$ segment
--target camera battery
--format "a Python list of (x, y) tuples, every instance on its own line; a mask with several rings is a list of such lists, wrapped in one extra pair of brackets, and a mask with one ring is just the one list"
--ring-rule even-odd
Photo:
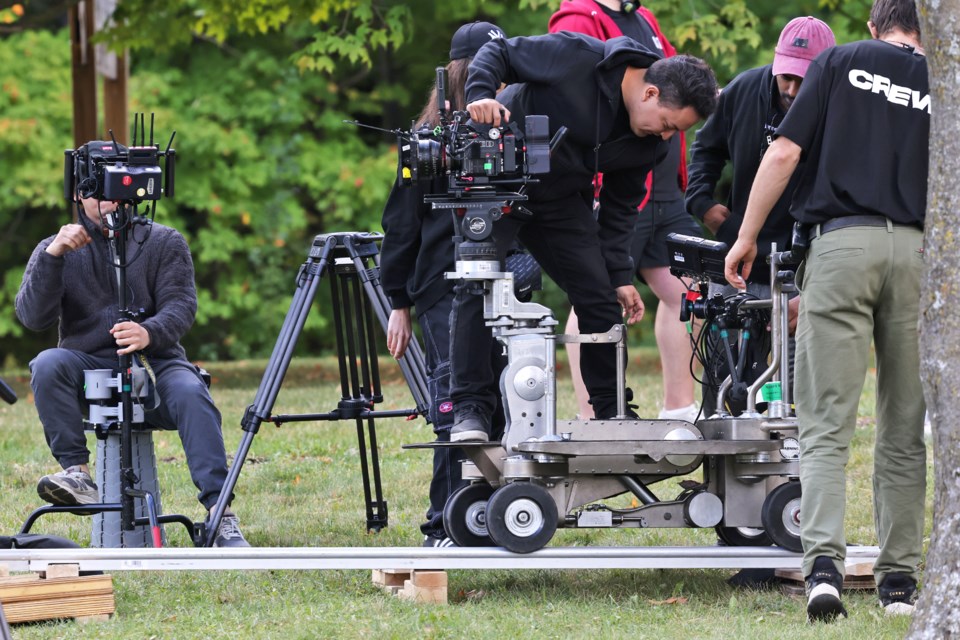
[(122, 164), (104, 166), (103, 189), (103, 200), (130, 201), (157, 200), (161, 198), (161, 184), (162, 171), (159, 166), (148, 166), (144, 165), (134, 166)]

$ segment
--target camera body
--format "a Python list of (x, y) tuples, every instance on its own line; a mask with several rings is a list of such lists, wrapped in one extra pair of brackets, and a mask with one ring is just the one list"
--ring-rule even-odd
[(409, 185), (419, 180), (427, 180), (448, 175), (450, 191), (458, 197), (469, 197), (473, 193), (490, 196), (491, 192), (501, 193), (505, 186), (514, 191), (517, 185), (528, 182), (531, 175), (548, 173), (550, 169), (549, 154), (550, 150), (549, 121), (548, 116), (529, 116), (525, 118), (523, 132), (514, 122), (498, 127), (468, 123), (467, 112), (455, 112), (449, 122), (445, 122), (433, 129), (425, 127), (398, 134), (398, 177), (401, 184)]
[[(142, 140), (139, 146), (125, 146), (114, 141), (91, 141), (73, 150), (69, 149), (64, 151), (64, 198), (72, 201), (77, 197), (134, 204), (146, 201), (157, 201), (164, 195), (172, 198), (174, 194), (175, 151), (169, 147), (164, 151), (152, 144), (152, 127), (151, 123), (151, 144), (147, 144)], [(160, 166), (162, 157), (164, 167)]]
[(534, 176), (549, 173), (551, 144), (548, 116), (534, 115), (525, 117), (522, 131), (516, 122), (495, 126), (472, 123), (466, 111), (449, 112), (446, 99), (446, 71), (440, 66), (436, 71), (436, 87), (439, 124), (432, 129), (426, 126), (398, 132), (398, 182), (405, 185), (447, 176), (447, 193), (428, 196), (427, 200), (436, 208), (462, 207), (464, 202), (498, 202), (505, 206), (512, 202), (527, 199), (522, 193), (522, 185), (539, 181)]

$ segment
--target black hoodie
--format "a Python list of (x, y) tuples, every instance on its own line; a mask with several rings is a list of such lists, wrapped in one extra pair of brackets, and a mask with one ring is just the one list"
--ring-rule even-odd
[[(762, 155), (768, 145), (765, 125), (769, 125), (778, 95), (775, 76), (771, 73), (772, 64), (740, 73), (721, 93), (716, 111), (698, 132), (692, 148), (688, 171), (689, 180), (686, 195), (686, 207), (689, 213), (702, 220), (707, 210), (716, 205), (715, 190), (727, 161), (733, 166), (733, 180), (727, 204), (731, 214), (716, 232), (717, 239), (731, 245), (736, 241), (752, 186)], [(792, 195), (803, 171), (795, 171), (784, 193), (774, 206), (758, 237), (758, 254), (750, 277), (761, 283), (769, 283), (769, 271), (766, 262), (771, 242), (776, 242), (779, 251), (789, 248), (793, 219), (789, 211)]]
[[(599, 198), (600, 239), (612, 284), (616, 287), (632, 283), (634, 268), (629, 250), (638, 207), (645, 195), (644, 178), (668, 148), (658, 136), (638, 137), (631, 132), (621, 93), (621, 84), (627, 67), (647, 68), (660, 57), (627, 37), (614, 38), (605, 42), (580, 34), (562, 32), (540, 36), (493, 40), (483, 46), (472, 61), (466, 87), (466, 102), (495, 97), (511, 111), (511, 119), (521, 124), (525, 115), (545, 115), (549, 117), (551, 136), (563, 125), (568, 129), (564, 142), (551, 156), (551, 172), (529, 190), (530, 204), (557, 199), (590, 189), (596, 171), (603, 172), (603, 185)], [(497, 90), (502, 82), (509, 86), (497, 96)]]

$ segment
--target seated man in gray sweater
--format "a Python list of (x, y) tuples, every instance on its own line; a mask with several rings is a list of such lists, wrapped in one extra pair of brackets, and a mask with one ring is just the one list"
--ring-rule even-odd
[[(85, 407), (83, 390), (85, 369), (117, 369), (119, 353), (143, 354), (155, 374), (159, 405), (147, 413), (149, 423), (179, 431), (193, 482), (199, 490), (198, 499), (208, 510), (217, 502), (227, 474), (226, 455), (221, 429), (221, 417), (196, 366), (189, 362), (179, 341), (194, 322), (197, 303), (191, 254), (182, 235), (174, 229), (155, 223), (148, 230), (142, 227), (131, 233), (128, 244), (127, 305), (140, 311), (137, 321), (119, 321), (117, 276), (102, 229), (105, 221), (117, 209), (117, 203), (81, 198), (82, 212), (76, 223), (62, 226), (57, 234), (40, 242), (29, 259), (15, 303), (17, 316), (31, 330), (44, 330), (59, 321), (59, 345), (41, 352), (30, 364), (35, 402), (48, 445), (63, 470), (40, 478), (38, 492), (42, 499), (56, 505), (79, 505), (99, 502), (98, 491), (88, 471), (89, 453), (82, 423)], [(239, 530), (237, 516), (228, 511), (220, 524), (214, 546), (249, 546)]]

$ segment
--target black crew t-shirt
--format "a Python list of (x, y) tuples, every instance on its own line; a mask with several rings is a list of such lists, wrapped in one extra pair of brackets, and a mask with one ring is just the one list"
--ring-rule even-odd
[[(666, 156), (653, 168), (653, 201), (670, 201), (683, 199), (683, 193), (680, 188), (678, 170), (681, 157), (680, 135), (674, 135), (667, 143), (663, 143), (667, 148)], [(601, 5), (597, 5), (616, 23), (622, 34), (638, 42), (649, 50), (665, 56), (665, 51), (663, 45), (651, 26), (642, 16), (636, 13), (627, 13)]]
[(928, 144), (931, 106), (926, 58), (898, 44), (870, 40), (834, 47), (820, 54), (809, 67), (797, 98), (776, 133), (801, 146), (806, 164), (791, 207), (792, 215), (802, 222), (816, 224), (834, 218), (856, 215), (883, 215), (896, 223), (922, 226), (925, 217), (928, 168)]

